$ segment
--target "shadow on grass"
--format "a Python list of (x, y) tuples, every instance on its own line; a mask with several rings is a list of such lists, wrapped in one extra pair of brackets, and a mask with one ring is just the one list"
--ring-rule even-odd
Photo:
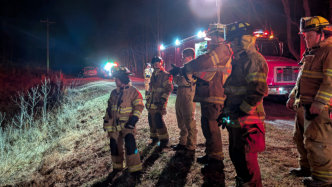
[(175, 154), (170, 160), (160, 175), (159, 179), (156, 185), (157, 186), (185, 186), (187, 179), (186, 179), (194, 160), (194, 154), (192, 155), (184, 155), (184, 153), (176, 152)]
[(120, 175), (121, 172), (119, 171), (114, 171), (110, 173), (107, 177), (107, 178), (102, 181), (100, 181), (92, 185), (92, 187), (100, 187), (109, 186), (113, 183), (112, 182), (114, 179), (115, 178)]

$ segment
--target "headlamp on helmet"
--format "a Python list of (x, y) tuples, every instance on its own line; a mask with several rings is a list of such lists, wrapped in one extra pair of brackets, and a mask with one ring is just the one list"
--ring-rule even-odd
[(331, 26), (328, 20), (320, 16), (314, 16), (312, 17), (302, 17), (300, 20), (300, 34), (304, 33), (305, 32), (314, 31), (318, 32), (323, 31), (331, 31)]

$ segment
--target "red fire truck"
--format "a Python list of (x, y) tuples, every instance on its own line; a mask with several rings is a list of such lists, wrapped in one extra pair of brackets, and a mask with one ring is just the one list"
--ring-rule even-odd
[[(279, 41), (277, 37), (274, 36), (273, 32), (260, 30), (258, 30), (253, 33), (257, 38), (256, 41), (256, 45), (257, 49), (265, 58), (267, 62), (269, 67), (269, 71), (267, 81), (269, 88), (269, 95), (276, 95), (287, 96), (296, 83), (297, 76), (299, 72), (299, 67), (298, 63), (294, 60), (289, 58), (283, 57), (283, 43)], [(161, 55), (165, 62), (165, 65), (167, 70), (171, 69), (171, 64), (175, 64), (178, 66), (182, 66), (181, 57), (181, 53), (183, 49), (189, 47), (194, 48), (197, 56), (204, 54), (207, 50), (209, 39), (205, 37), (205, 35), (200, 32), (200, 37), (194, 36), (185, 39), (181, 42), (177, 41), (175, 45), (167, 46), (161, 51)]]

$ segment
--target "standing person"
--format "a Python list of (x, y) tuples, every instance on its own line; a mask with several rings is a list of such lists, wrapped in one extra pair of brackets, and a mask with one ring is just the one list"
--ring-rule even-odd
[[(304, 146), (304, 111), (302, 107), (299, 107), (299, 98), (296, 98), (296, 93), (298, 93), (298, 85), (296, 84), (289, 95), (289, 97), (286, 103), (286, 105), (287, 109), (292, 110), (296, 112), (295, 123), (294, 127), (293, 140), (297, 147), (297, 148), (299, 155), (299, 168), (292, 168), (289, 173), (297, 177), (307, 177), (311, 176), (311, 174), (309, 162), (307, 156), (307, 152)], [(299, 64), (300, 66), (301, 64), (301, 71), (299, 74), (298, 78), (299, 78), (302, 72), (303, 64), (302, 60)]]
[[(176, 113), (177, 120), (180, 131), (179, 144), (174, 147), (174, 150), (185, 150), (189, 156), (193, 156), (195, 152), (197, 139), (197, 133), (195, 115), (195, 111), (196, 105), (193, 100), (195, 93), (195, 84), (196, 80), (194, 79), (192, 74), (187, 74), (186, 76), (182, 75), (178, 75), (174, 76), (174, 84), (178, 85), (176, 101), (175, 105)], [(195, 57), (195, 52), (193, 48), (185, 48), (182, 53), (182, 60), (184, 64), (194, 59)]]
[(152, 68), (150, 63), (147, 63), (147, 65), (144, 71), (144, 78), (145, 92), (145, 96), (148, 95), (149, 89), (150, 80), (153, 72), (153, 68)]
[(307, 157), (311, 172), (311, 177), (305, 178), (303, 181), (306, 186), (332, 186), (332, 112), (331, 108), (332, 86), (332, 31), (330, 23), (325, 18), (318, 16), (301, 18), (300, 25), (300, 34), (302, 34), (306, 43), (306, 50), (302, 58), (303, 66), (302, 74), (299, 77), (297, 81), (298, 88), (296, 94), (296, 98), (298, 98), (300, 106), (304, 112), (304, 129), (303, 133), (304, 139), (304, 147), (307, 153)]
[(165, 71), (162, 58), (158, 56), (154, 56), (151, 62), (154, 69), (154, 71), (152, 75), (150, 84), (149, 93), (146, 97), (146, 107), (148, 111), (148, 118), (150, 129), (150, 137), (152, 140), (151, 145), (153, 145), (160, 141), (159, 147), (160, 151), (164, 148), (168, 146), (169, 141), (169, 137), (166, 125), (162, 116), (166, 115), (166, 109), (168, 98), (173, 89), (172, 79), (172, 75)]
[(222, 142), (220, 129), (216, 120), (221, 112), (223, 107), (225, 98), (223, 85), (231, 70), (231, 59), (232, 53), (228, 45), (224, 44), (223, 33), (224, 25), (220, 24), (211, 24), (209, 27), (208, 36), (212, 38), (208, 45), (209, 49), (208, 52), (185, 64), (181, 71), (185, 74), (195, 73), (197, 79), (195, 96), (194, 97), (194, 102), (200, 102), (201, 108), (201, 123), (203, 134), (206, 140), (205, 144), (206, 148), (205, 151), (206, 155), (197, 159), (197, 162), (204, 164), (204, 168), (201, 170), (208, 183), (224, 186), (225, 184), (224, 166), (223, 161), (224, 157), (222, 147)]
[(124, 145), (126, 152), (126, 164), (128, 167), (128, 171), (133, 175), (131, 176), (137, 177), (142, 169), (142, 165), (139, 154), (136, 144), (135, 137), (135, 126), (138, 121), (144, 106), (141, 93), (134, 87), (130, 85), (130, 80), (128, 76), (130, 73), (128, 69), (124, 67), (116, 67), (114, 72), (112, 76), (115, 78), (116, 88), (111, 93), (110, 97), (108, 101), (108, 105), (104, 119), (104, 130), (108, 132), (108, 136), (110, 139), (110, 144), (113, 166), (113, 171), (120, 171), (124, 169)]
[(255, 49), (255, 42), (256, 38), (252, 35), (252, 31), (248, 23), (236, 22), (226, 26), (225, 33), (225, 38), (226, 42), (230, 42), (231, 47), (234, 53), (234, 57), (232, 61), (232, 72), (226, 82), (224, 87), (227, 98), (225, 102), (224, 110), (218, 120), (223, 119), (229, 133), (229, 154), (237, 173), (236, 180), (237, 186), (251, 186), (262, 187), (260, 171), (257, 159), (257, 153), (265, 150), (265, 135), (264, 122), (265, 114), (263, 106), (263, 99), (268, 93), (267, 77), (268, 71), (268, 66), (265, 58)]

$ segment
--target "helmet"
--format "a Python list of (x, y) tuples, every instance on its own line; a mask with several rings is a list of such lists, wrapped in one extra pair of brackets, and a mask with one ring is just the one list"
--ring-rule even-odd
[(328, 31), (332, 31), (331, 26), (328, 20), (320, 16), (314, 16), (312, 17), (302, 17), (300, 20), (300, 34), (303, 34), (301, 33), (311, 31), (315, 31), (319, 32), (323, 30)]
[(215, 35), (219, 35), (224, 36), (224, 31), (225, 25), (223, 24), (217, 23), (215, 24), (210, 24), (208, 30), (207, 34), (208, 36)]
[(236, 38), (240, 37), (244, 35), (251, 35), (253, 30), (249, 23), (243, 22), (235, 22), (227, 25), (226, 26), (224, 30), (224, 37), (225, 41), (232, 41)]
[(129, 69), (123, 66), (119, 66), (121, 67), (113, 67), (112, 70), (112, 78), (116, 78), (120, 76), (124, 76), (123, 75), (127, 76), (132, 74)]
[(154, 56), (151, 61), (151, 63), (152, 65), (157, 62), (161, 62), (164, 60), (159, 56)]
[(113, 67), (112, 70), (112, 74), (111, 78), (117, 78), (124, 84), (128, 84), (130, 82), (129, 75), (133, 74), (128, 70), (129, 69), (123, 66), (119, 66), (121, 67)]

